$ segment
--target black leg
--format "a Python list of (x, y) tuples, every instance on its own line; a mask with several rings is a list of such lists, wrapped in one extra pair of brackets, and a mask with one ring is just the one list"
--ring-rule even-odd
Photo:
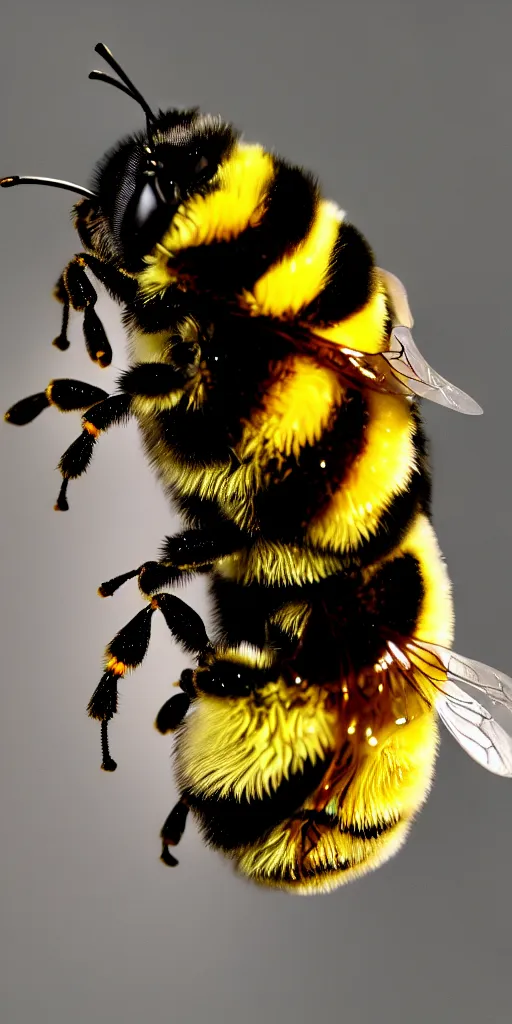
[(109, 397), (107, 393), (101, 389), (88, 383), (71, 379), (64, 378), (52, 380), (44, 391), (30, 396), (14, 404), (5, 414), (5, 420), (15, 425), (25, 425), (32, 421), (46, 408), (53, 406), (62, 412), (86, 410)]
[(182, 797), (169, 814), (161, 830), (162, 850), (160, 859), (168, 866), (172, 867), (177, 866), (178, 862), (174, 856), (169, 852), (169, 847), (178, 845), (183, 835), (188, 815), (189, 809), (186, 797)]
[(176, 366), (169, 363), (138, 363), (122, 374), (118, 381), (120, 389), (130, 395), (148, 398), (167, 398), (175, 392), (182, 391), (184, 386), (196, 373), (196, 367), (189, 364), (185, 366)]
[(171, 586), (177, 583), (184, 583), (193, 576), (194, 568), (189, 566), (183, 567), (165, 564), (154, 561), (149, 561), (144, 563), (136, 569), (129, 571), (102, 583), (98, 589), (99, 597), (111, 597), (125, 582), (137, 577), (140, 591), (144, 597), (148, 598), (163, 587)]
[[(115, 770), (116, 764), (110, 756), (108, 747), (107, 724), (116, 712), (118, 704), (118, 681), (129, 671), (139, 666), (145, 657), (149, 645), (152, 615), (157, 608), (162, 612), (167, 625), (175, 640), (188, 652), (200, 655), (212, 648), (200, 616), (181, 599), (169, 594), (155, 594), (149, 605), (140, 612), (124, 627), (119, 631), (107, 647), (105, 654), (105, 671), (88, 705), (89, 716), (102, 722), (102, 769), (109, 771)], [(181, 695), (189, 701), (190, 681), (187, 675), (189, 689)], [(182, 702), (182, 718), (188, 709), (188, 702), (185, 709)]]
[(173, 685), (180, 687), (183, 692), (172, 697), (166, 701), (160, 710), (155, 721), (155, 726), (161, 734), (167, 734), (175, 731), (184, 719), (189, 709), (191, 701), (196, 697), (196, 690), (194, 680), (194, 672), (190, 669), (185, 669), (181, 674), (179, 682)]
[(181, 693), (174, 696), (164, 703), (157, 716), (155, 722), (155, 726), (159, 732), (163, 735), (174, 732), (183, 721), (190, 707), (190, 699), (187, 694)]
[(111, 364), (112, 356), (112, 351), (103, 327), (94, 309), (97, 299), (96, 291), (90, 282), (85, 271), (87, 265), (86, 254), (77, 254), (71, 260), (60, 277), (54, 290), (54, 295), (63, 305), (63, 317), (60, 335), (52, 343), (62, 351), (70, 346), (67, 336), (67, 329), (70, 305), (74, 310), (84, 313), (83, 331), (87, 350), (91, 359), (103, 368)]
[(54, 297), (63, 305), (61, 328), (59, 335), (53, 340), (52, 344), (61, 351), (65, 351), (69, 347), (70, 343), (67, 336), (67, 332), (69, 321), (69, 315), (70, 303), (63, 275), (61, 275), (54, 289)]
[(97, 293), (86, 274), (87, 268), (102, 282), (113, 297), (124, 302), (134, 298), (137, 290), (137, 284), (132, 278), (94, 256), (84, 252), (76, 254), (69, 263), (60, 277), (54, 290), (54, 297), (63, 304), (62, 324), (60, 333), (53, 343), (60, 351), (69, 348), (67, 333), (70, 306), (75, 310), (84, 313), (83, 329), (86, 346), (90, 358), (102, 368), (110, 365), (112, 358), (112, 350), (101, 322), (94, 308), (97, 301)]
[(68, 511), (67, 488), (70, 479), (75, 479), (83, 474), (91, 461), (94, 445), (99, 435), (104, 432), (110, 427), (127, 419), (130, 413), (131, 396), (118, 394), (109, 397), (95, 405), (90, 409), (83, 421), (83, 432), (70, 446), (63, 455), (59, 463), (59, 467), (63, 480), (55, 508), (59, 511)]
[(90, 254), (83, 252), (75, 255), (63, 272), (54, 289), (54, 296), (63, 306), (62, 321), (60, 333), (52, 343), (63, 352), (70, 346), (67, 334), (70, 304), (77, 310), (89, 310), (86, 324), (84, 316), (84, 333), (87, 347), (92, 359), (102, 366), (109, 365), (112, 357), (111, 349), (100, 321), (93, 309), (98, 297), (85, 273), (86, 266), (104, 286), (112, 297), (119, 302), (128, 302), (134, 300), (137, 290), (137, 282), (126, 273)]
[(125, 272), (89, 253), (83, 252), (74, 257), (83, 261), (94, 275), (103, 285), (114, 300), (121, 303), (128, 303), (134, 299), (138, 289), (137, 281)]
[(241, 548), (246, 541), (245, 535), (233, 524), (227, 522), (210, 529), (190, 529), (171, 537), (167, 537), (162, 545), (160, 561), (149, 561), (134, 569), (102, 583), (98, 590), (101, 597), (110, 597), (127, 581), (136, 577), (142, 594), (147, 597), (164, 587), (179, 582), (184, 582), (198, 570), (209, 568), (216, 560), (228, 555)]

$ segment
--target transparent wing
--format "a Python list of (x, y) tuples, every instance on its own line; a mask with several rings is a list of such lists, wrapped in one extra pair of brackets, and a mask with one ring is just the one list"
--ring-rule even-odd
[(439, 404), (467, 415), (478, 415), (482, 413), (481, 407), (468, 395), (452, 384), (431, 368), (416, 346), (410, 330), (414, 323), (405, 287), (396, 276), (381, 268), (377, 268), (388, 295), (391, 307), (393, 326), (389, 351), (384, 354), (393, 372), (404, 378), (410, 390), (420, 397), (429, 399)]
[(432, 369), (418, 349), (407, 326), (396, 326), (392, 329), (389, 349), (381, 355), (388, 363), (393, 374), (399, 378), (412, 393), (458, 412), (468, 415), (480, 415), (483, 411), (476, 401)]
[(512, 777), (512, 739), (483, 706), (467, 694), (454, 683), (448, 681), (445, 685), (446, 692), (436, 700), (436, 709), (445, 726), (468, 754), (483, 767), (495, 774), (505, 777)]
[(432, 654), (441, 662), (445, 669), (448, 681), (465, 686), (471, 686), (489, 698), (493, 705), (499, 704), (512, 713), (512, 678), (501, 672), (489, 666), (474, 660), (463, 657), (439, 645), (416, 640), (413, 645), (418, 651), (423, 650)]
[[(286, 340), (295, 350), (317, 358), (322, 365), (330, 366), (346, 379), (357, 386), (390, 393), (425, 398), (458, 412), (468, 415), (480, 415), (483, 410), (472, 398), (433, 370), (417, 348), (408, 327), (396, 324), (392, 329), (389, 350), (377, 353), (367, 353), (345, 347), (323, 336), (305, 324), (269, 323), (260, 327), (260, 340), (266, 337), (269, 345), (276, 336)], [(234, 310), (233, 316), (247, 316)]]
[(418, 684), (418, 672), (437, 692), (435, 707), (445, 726), (468, 754), (489, 771), (505, 777), (512, 777), (512, 738), (492, 716), (487, 709), (462, 689), (458, 684), (472, 687), (487, 697), (494, 705), (498, 704), (512, 712), (512, 678), (486, 665), (463, 657), (441, 646), (414, 639), (404, 640), (395, 638), (387, 643), (387, 662), (391, 658), (395, 666), (400, 668), (405, 679), (414, 685)]
[(376, 268), (383, 282), (392, 306), (393, 318), (394, 325), (403, 325), (410, 328), (414, 325), (414, 320), (411, 312), (405, 287), (398, 277), (382, 268)]

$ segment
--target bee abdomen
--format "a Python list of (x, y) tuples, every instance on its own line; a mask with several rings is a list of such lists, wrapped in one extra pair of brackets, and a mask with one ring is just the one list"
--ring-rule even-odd
[(290, 817), (317, 788), (328, 767), (328, 760), (318, 760), (314, 763), (308, 760), (301, 772), (284, 779), (276, 789), (259, 797), (237, 799), (233, 797), (206, 797), (192, 791), (187, 791), (187, 802), (199, 820), (207, 840), (213, 846), (228, 852), (260, 841), (274, 828)]

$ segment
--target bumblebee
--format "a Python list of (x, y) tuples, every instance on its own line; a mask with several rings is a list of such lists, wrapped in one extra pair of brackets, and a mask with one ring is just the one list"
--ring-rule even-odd
[[(476, 403), (430, 368), (414, 344), (408, 298), (399, 280), (376, 266), (370, 247), (337, 206), (323, 197), (313, 176), (241, 137), (231, 125), (197, 110), (154, 112), (105, 46), (96, 47), (118, 77), (91, 72), (140, 103), (147, 129), (123, 141), (99, 163), (90, 189), (61, 181), (13, 176), (1, 180), (4, 187), (41, 181), (83, 194), (73, 212), (82, 247), (64, 270), (54, 292), (62, 307), (62, 327), (54, 344), (65, 350), (70, 308), (82, 312), (86, 350), (100, 368), (111, 364), (112, 350), (94, 307), (97, 297), (87, 270), (123, 305), (131, 360), (113, 396), (87, 383), (62, 378), (12, 407), (6, 415), (11, 424), (27, 424), (49, 405), (84, 412), (82, 433), (59, 461), (63, 481), (55, 508), (68, 509), (67, 484), (87, 470), (99, 435), (132, 415), (138, 420), (147, 455), (187, 528), (164, 542), (161, 556), (102, 584), (100, 591), (106, 597), (135, 576), (147, 604), (107, 647), (104, 675), (89, 704), (89, 714), (102, 722), (103, 769), (114, 770), (106, 728), (116, 709), (118, 682), (145, 657), (153, 611), (161, 610), (174, 637), (197, 657), (197, 667), (181, 681), (184, 692), (171, 700), (156, 721), (163, 732), (177, 729), (177, 766), (182, 799), (162, 829), (166, 862), (191, 806), (211, 843), (231, 854), (244, 873), (257, 880), (305, 891), (331, 886), (377, 864), (397, 848), (429, 788), (436, 748), (435, 708), (470, 754), (499, 774), (512, 775), (511, 741), (483, 708), (456, 688), (461, 678), (509, 706), (512, 692), (506, 677), (450, 654), (453, 620), (448, 578), (430, 523), (430, 482), (426, 445), (415, 397), (425, 397), (469, 415), (482, 412)], [(212, 642), (194, 612), (166, 589), (197, 572), (208, 572), (218, 633)]]

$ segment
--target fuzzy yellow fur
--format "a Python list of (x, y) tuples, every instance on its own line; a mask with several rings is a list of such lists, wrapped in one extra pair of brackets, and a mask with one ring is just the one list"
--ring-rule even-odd
[[(334, 781), (327, 809), (336, 816), (336, 823), (315, 827), (296, 818), (284, 821), (259, 842), (231, 854), (241, 872), (261, 883), (304, 893), (330, 890), (381, 864), (395, 852), (404, 841), (411, 821), (425, 800), (431, 786), (438, 740), (437, 724), (432, 706), (436, 695), (435, 686), (416, 673), (417, 690), (405, 684), (394, 668), (368, 667), (372, 696), (362, 697), (355, 686), (347, 687), (344, 699), (333, 705), (327, 688), (300, 682), (296, 690), (279, 679), (265, 688), (262, 701), (252, 695), (241, 699), (202, 697), (188, 722), (180, 748), (180, 774), (184, 785), (205, 796), (259, 798), (277, 788), (283, 780), (300, 771), (306, 763), (334, 756), (349, 743), (353, 756)], [(415, 631), (416, 638), (450, 646), (453, 624), (450, 583), (432, 526), (424, 514), (418, 514), (398, 548), (380, 563), (411, 553), (418, 561), (424, 585), (424, 595)], [(308, 604), (295, 601), (283, 606), (275, 617), (288, 632), (300, 636), (308, 617)], [(345, 831), (351, 826), (366, 829), (387, 824), (384, 834), (373, 837), (353, 837)], [(318, 794), (312, 794), (302, 807), (315, 809)], [(379, 564), (366, 572), (368, 583)], [(418, 658), (411, 654), (411, 665), (418, 665)]]
[(243, 301), (253, 314), (278, 317), (289, 317), (294, 316), (313, 299), (324, 286), (327, 280), (330, 260), (344, 213), (332, 202), (322, 200), (318, 206), (310, 229), (304, 240), (293, 249), (291, 253), (275, 264), (257, 281), (251, 292), (244, 292)]
[(377, 353), (383, 349), (387, 340), (386, 326), (388, 313), (386, 292), (380, 281), (376, 277), (374, 289), (370, 298), (362, 309), (336, 324), (326, 328), (313, 328), (316, 334), (335, 342), (340, 346), (367, 353)]
[(306, 534), (310, 542), (321, 547), (330, 547), (340, 551), (355, 549), (375, 531), (381, 514), (389, 505), (394, 497), (406, 488), (415, 469), (415, 459), (413, 443), (414, 427), (408, 400), (368, 390), (365, 397), (368, 405), (368, 424), (366, 429), (364, 449), (353, 464), (346, 478), (327, 506), (312, 522)]
[(273, 159), (260, 145), (239, 143), (226, 161), (221, 164), (211, 184), (219, 186), (205, 195), (195, 195), (182, 204), (174, 216), (170, 227), (155, 250), (146, 260), (147, 266), (138, 276), (140, 291), (149, 297), (163, 291), (179, 277), (173, 261), (183, 249), (208, 244), (213, 241), (228, 241), (250, 226), (256, 226), (264, 211), (263, 201), (266, 189), (273, 176)]
[[(340, 825), (323, 826), (318, 830), (311, 826), (298, 827), (297, 820), (285, 821), (275, 828), (264, 840), (234, 854), (238, 869), (253, 880), (263, 884), (305, 894), (331, 890), (377, 867), (391, 857), (404, 842), (412, 819), (423, 804), (431, 787), (438, 739), (437, 727), (432, 712), (426, 712), (416, 720), (391, 734), (384, 745), (360, 758), (356, 776), (344, 795), (338, 818)], [(390, 829), (375, 838), (354, 837), (341, 830), (352, 823), (368, 827), (389, 821)]]
[(336, 724), (336, 713), (327, 707), (327, 695), (321, 689), (304, 691), (298, 684), (296, 691), (279, 682), (269, 684), (257, 694), (241, 698), (217, 697), (203, 694), (190, 715), (179, 744), (179, 774), (182, 785), (192, 787), (194, 792), (206, 797), (225, 796), (260, 798), (272, 792), (286, 778), (302, 769), (305, 764), (324, 758), (327, 751), (333, 747)]

